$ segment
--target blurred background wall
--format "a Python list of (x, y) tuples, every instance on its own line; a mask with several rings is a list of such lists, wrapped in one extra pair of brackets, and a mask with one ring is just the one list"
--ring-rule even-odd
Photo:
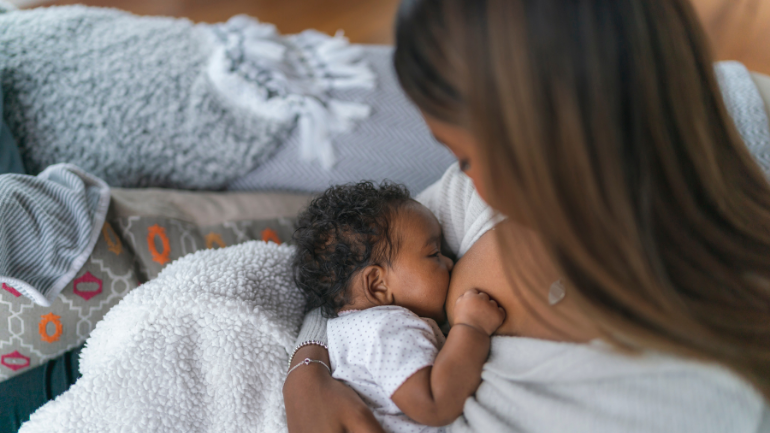
[[(35, 7), (41, 5), (65, 5), (79, 3), (95, 6), (120, 8), (141, 15), (162, 15), (188, 18), (194, 21), (215, 22), (224, 21), (235, 14), (244, 13), (274, 24), (284, 33), (294, 33), (311, 27), (331, 34), (342, 28), (352, 42), (365, 43), (390, 44), (393, 39), (392, 22), (399, 0), (51, 0), (10, 0), (22, 7)], [(750, 69), (770, 75), (770, 0), (691, 0), (696, 7), (712, 43), (714, 52), (718, 60), (739, 60)]]

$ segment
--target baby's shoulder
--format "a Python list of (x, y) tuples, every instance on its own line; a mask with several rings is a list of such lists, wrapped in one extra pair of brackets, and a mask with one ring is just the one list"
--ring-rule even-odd
[(328, 325), (329, 332), (349, 331), (354, 331), (358, 334), (379, 335), (390, 334), (410, 329), (431, 329), (431, 326), (422, 318), (408, 309), (398, 306), (377, 306), (369, 309), (343, 312), (336, 318), (329, 320)]
[(436, 334), (441, 332), (429, 323), (430, 319), (424, 319), (406, 308), (395, 306), (381, 306), (363, 310), (344, 312), (336, 318), (328, 320), (327, 333), (330, 351), (341, 356), (352, 351), (358, 354), (353, 358), (360, 358), (369, 360), (387, 358), (395, 356), (404, 351), (411, 352), (427, 353), (431, 356), (435, 356), (435, 352), (443, 345), (443, 340)]
[(386, 325), (396, 325), (400, 323), (409, 323), (423, 320), (418, 315), (406, 308), (398, 306), (379, 306), (363, 310), (345, 311), (339, 313), (338, 317), (329, 320), (329, 324), (335, 324), (343, 326), (362, 326), (369, 327)]

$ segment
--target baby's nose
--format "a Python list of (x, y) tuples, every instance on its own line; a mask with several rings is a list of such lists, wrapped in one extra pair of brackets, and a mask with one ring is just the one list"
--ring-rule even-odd
[(450, 271), (451, 271), (454, 265), (454, 263), (452, 259), (448, 257), (444, 256), (442, 256), (446, 263), (447, 270)]

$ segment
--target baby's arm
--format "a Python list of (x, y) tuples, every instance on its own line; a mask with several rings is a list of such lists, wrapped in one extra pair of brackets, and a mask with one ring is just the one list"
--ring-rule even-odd
[(490, 346), (490, 336), (503, 322), (506, 313), (487, 294), (472, 289), (458, 298), (456, 306), (456, 318), (444, 346), (436, 358), (433, 366), (421, 369), (402, 384), (391, 397), (394, 403), (409, 417), (422, 424), (434, 426), (441, 426), (449, 424), (462, 414), (465, 400), (474, 393), (480, 384), (482, 367), (487, 358)]

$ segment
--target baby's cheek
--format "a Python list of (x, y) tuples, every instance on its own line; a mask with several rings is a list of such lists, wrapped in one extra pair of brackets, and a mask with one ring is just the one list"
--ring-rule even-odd
[(447, 315), (447, 319), (451, 326), (454, 322), (456, 302), (459, 297), (461, 293), (457, 288), (450, 285), (445, 304), (445, 310)]

